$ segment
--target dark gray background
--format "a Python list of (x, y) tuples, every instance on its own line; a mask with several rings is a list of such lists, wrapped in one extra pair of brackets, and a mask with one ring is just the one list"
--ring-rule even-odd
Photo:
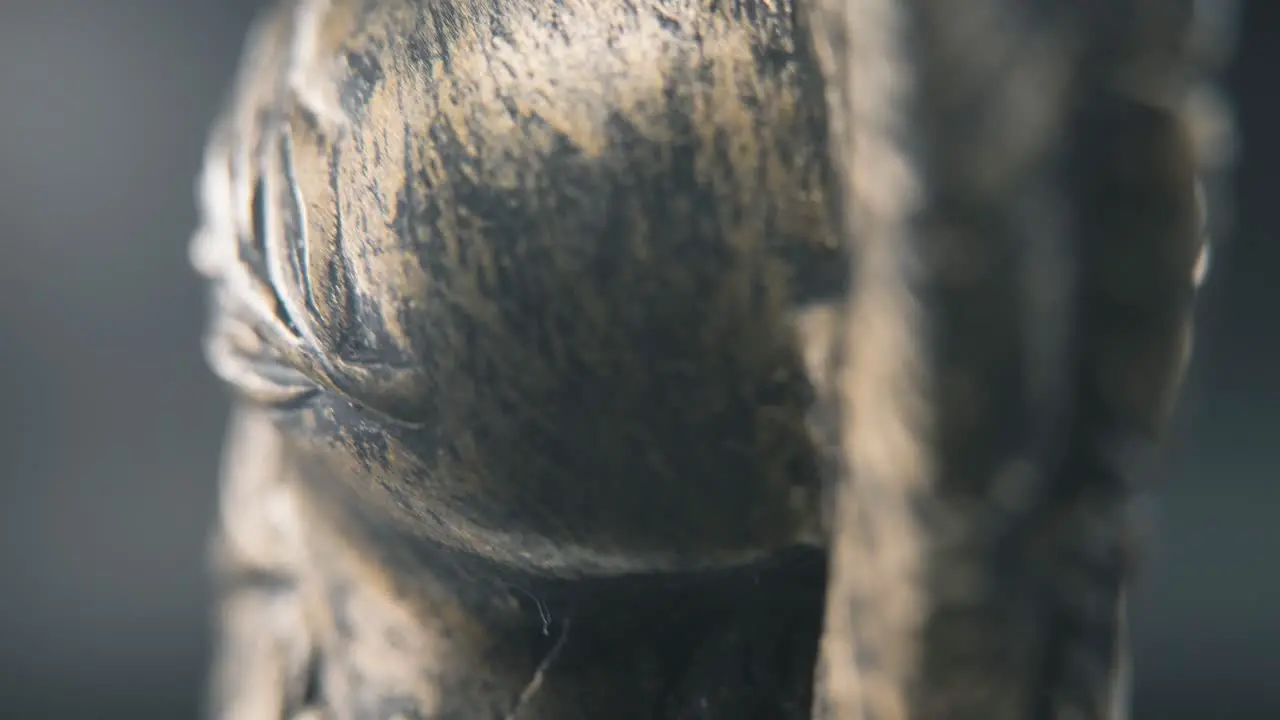
[[(208, 640), (203, 548), (213, 509), (215, 470), (226, 400), (201, 363), (198, 342), (203, 301), (200, 285), (187, 267), (186, 242), (194, 221), (192, 186), (206, 129), (221, 99), (255, 1), (232, 0), (0, 0), (0, 421), (0, 718), (195, 718)], [(1159, 510), (1161, 540), (1139, 597), (1137, 718), (1279, 718), (1280, 566), (1272, 517), (1280, 503), (1280, 320), (1272, 276), (1280, 255), (1276, 240), (1280, 117), (1267, 44), (1280, 39), (1280, 2), (1256, 0), (1246, 10), (1240, 61), (1234, 75), (1244, 136), (1239, 232), (1216, 262), (1183, 429)]]

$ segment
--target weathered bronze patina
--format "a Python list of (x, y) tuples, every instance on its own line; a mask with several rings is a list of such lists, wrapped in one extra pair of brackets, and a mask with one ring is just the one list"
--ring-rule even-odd
[(225, 461), (216, 557), (221, 596), (212, 715), (220, 720), (603, 719), (1105, 718), (1119, 716), (1123, 591), (1131, 573), (1125, 512), (1131, 451), (1156, 440), (1184, 362), (1201, 235), (1194, 187), (1203, 146), (1184, 107), (1201, 63), (1188, 2), (970, 2), (962, 15), (942, 0), (736, 0), (289, 0), (266, 14), (253, 32), (229, 106), (214, 130), (202, 183), (204, 219), (193, 257), (213, 288), (208, 358), (237, 394)]

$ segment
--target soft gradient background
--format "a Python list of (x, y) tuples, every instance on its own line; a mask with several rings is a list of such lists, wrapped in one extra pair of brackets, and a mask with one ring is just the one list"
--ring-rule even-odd
[[(0, 686), (0, 718), (196, 718), (208, 641), (203, 548), (213, 509), (215, 469), (226, 399), (203, 367), (198, 345), (203, 301), (200, 285), (186, 265), (186, 242), (194, 221), (192, 186), (206, 129), (221, 98), (256, 1), (246, 0), (0, 0), (0, 403)], [(1162, 537), (1139, 599), (1137, 705), (1138, 720), (1280, 718), (1280, 535), (1272, 525), (1280, 514), (1280, 297), (1272, 285), (1279, 263), (1280, 156), (1280, 55), (1266, 47), (1280, 39), (1280, 1), (1255, 0), (1246, 8), (1240, 61), (1233, 78), (1245, 138), (1237, 235), (1216, 260), (1187, 414), (1158, 511)]]

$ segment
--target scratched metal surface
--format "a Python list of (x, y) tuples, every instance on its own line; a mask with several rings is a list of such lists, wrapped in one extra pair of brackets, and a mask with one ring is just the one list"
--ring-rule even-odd
[[(1123, 599), (1134, 559), (1129, 458), (1160, 442), (1189, 347), (1192, 298), (1208, 253), (1193, 185), (1209, 150), (1186, 110), (1184, 72), (1200, 70), (1185, 38), (1190, 9), (1145, 2), (1119, 7), (984, 5), (963, 23), (927, 3), (814, 6), (812, 57), (796, 10), (786, 5), (442, 5), (284, 2), (252, 38), (225, 123), (216, 129), (202, 186), (206, 219), (192, 256), (216, 289), (209, 353), (216, 370), (276, 420), (246, 407), (228, 450), (220, 547), (225, 597), (215, 711), (227, 717), (387, 715), (591, 716), (614, 704), (638, 715), (741, 715), (718, 673), (698, 679), (679, 660), (648, 682), (639, 668), (582, 677), (561, 657), (587, 578), (738, 566), (804, 543), (832, 552), (816, 711), (824, 717), (1110, 717), (1125, 713)], [(501, 581), (470, 597), (439, 566), (454, 552), (529, 574), (577, 579), (556, 640), (520, 662), (523, 606)], [(834, 333), (835, 369), (808, 364), (818, 403), (835, 402), (836, 476), (828, 479), (829, 544), (819, 537), (821, 487), (788, 457), (820, 467), (824, 449), (806, 447), (800, 357)], [(848, 311), (837, 292), (804, 270), (853, 263)], [(826, 327), (791, 335), (778, 321), (812, 306), (830, 307)], [(812, 58), (824, 74), (831, 145), (824, 143)], [(847, 260), (823, 229), (823, 206), (834, 208), (835, 235), (851, 238)], [(783, 421), (795, 450), (769, 438), (763, 408)], [(825, 186), (821, 162), (829, 149), (839, 193)], [(350, 614), (379, 622), (354, 629), (331, 618)], [(741, 434), (718, 417), (756, 417)], [(782, 405), (758, 404), (771, 383)]]
[[(201, 629), (200, 538), (216, 437), (217, 400), (193, 351), (194, 327), (179, 317), (194, 317), (199, 299), (189, 286), (178, 241), (191, 223), (186, 178), (195, 173), (196, 148), (242, 29), (231, 5), (202, 15), (173, 11), (169, 2), (143, 13), (125, 9), (109, 23), (78, 6), (52, 2), (30, 11), (6, 4), (4, 52), (46, 60), (2, 76), (10, 97), (27, 97), (31, 102), (5, 105), (0, 122), (31, 142), (5, 144), (6, 219), (17, 235), (41, 240), (17, 251), (25, 262), (5, 265), (6, 271), (40, 262), (60, 269), (57, 277), (11, 272), (6, 275), (6, 332), (12, 332), (5, 363), (26, 379), (9, 394), (62, 432), (52, 435), (20, 422), (5, 433), (6, 478), (28, 479), (4, 484), (5, 567), (19, 588), (4, 599), (6, 649), (34, 648), (5, 654), (4, 693), (20, 710), (55, 717), (186, 717), (198, 680)], [(1258, 433), (1275, 404), (1266, 358), (1273, 352), (1257, 309), (1265, 306), (1266, 243), (1259, 242), (1266, 213), (1266, 140), (1250, 143), (1244, 166), (1248, 192), (1242, 209), (1251, 242), (1234, 244), (1214, 265), (1215, 277), (1232, 277), (1221, 298), (1230, 308), (1212, 345), (1198, 349), (1202, 379), (1196, 394), (1200, 433), (1187, 442), (1167, 502), (1156, 565), (1139, 613), (1138, 717), (1204, 717), (1235, 701), (1260, 713), (1268, 707), (1257, 640), (1267, 628), (1265, 573), (1249, 570), (1251, 550), (1265, 543), (1265, 443)], [(79, 164), (43, 162), (82, 145), (40, 143), (63, 126), (34, 119), (55, 107), (87, 148)], [(87, 214), (59, 212), (41, 187), (72, 187), (95, 208), (91, 233)], [(178, 122), (189, 126), (171, 137), (183, 160), (143, 151)], [(98, 367), (113, 368), (114, 384), (66, 359), (104, 350)], [(1241, 101), (1246, 130), (1266, 117), (1265, 99), (1259, 93)], [(152, 337), (151, 354), (115, 342), (108, 329)], [(1255, 61), (1265, 35), (1265, 21), (1246, 25), (1246, 56)], [(131, 185), (94, 179), (141, 156)], [(58, 48), (72, 48), (96, 61), (63, 65), (51, 59)], [(101, 243), (95, 252), (61, 254), (58, 250), (93, 234)], [(94, 284), (90, 266), (111, 268), (121, 283)], [(138, 219), (156, 197), (170, 200), (145, 226)], [(174, 299), (143, 313), (138, 298), (158, 295)], [(30, 89), (37, 78), (56, 89), (79, 87), (81, 91), (49, 94)], [(136, 198), (137, 211), (113, 215), (118, 197)], [(125, 417), (148, 438), (165, 438), (162, 449), (126, 430)], [(163, 109), (177, 97), (192, 106), (176, 115)], [(93, 407), (110, 408), (115, 423), (103, 424)], [(166, 628), (152, 637), (134, 632), (139, 626)], [(77, 27), (98, 42), (70, 41)], [(113, 97), (83, 89), (120, 87)], [(156, 392), (156, 377), (167, 378), (168, 393)], [(147, 121), (134, 121), (144, 108), (156, 108)], [(89, 399), (84, 412), (59, 414)], [(1266, 78), (1244, 74), (1245, 88)]]
[[(749, 710), (761, 716), (832, 718), (1127, 716), (1126, 596), (1142, 539), (1131, 518), (1144, 458), (1160, 448), (1193, 341), (1194, 298), (1210, 257), (1201, 178), (1220, 171), (1224, 131), (1211, 103), (1191, 101), (1221, 60), (1202, 46), (1191, 5), (1137, 1), (1121, 5), (981, 3), (962, 19), (936, 3), (468, 3), (283, 2), (256, 26), (226, 112), (215, 128), (201, 184), (203, 223), (192, 256), (214, 291), (207, 352), (214, 369), (242, 395), (226, 457), (218, 552), (222, 631), (214, 694), (217, 716), (453, 717), (742, 716), (747, 689), (766, 666), (803, 688), (811, 666), (801, 648), (771, 662), (725, 641), (743, 633), (765, 646), (812, 643), (812, 630), (733, 624), (651, 647), (610, 629), (602, 577), (662, 585), (681, 573), (750, 568), (788, 549), (826, 549), (829, 569), (816, 696), (783, 685)], [(761, 602), (805, 592), (757, 568)], [(524, 595), (532, 598), (548, 637), (548, 606), (560, 637), (539, 643)]]

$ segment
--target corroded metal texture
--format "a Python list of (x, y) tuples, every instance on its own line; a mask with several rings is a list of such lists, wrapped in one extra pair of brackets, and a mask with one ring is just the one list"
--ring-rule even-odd
[(218, 719), (543, 718), (1101, 718), (1121, 715), (1122, 594), (1133, 570), (1126, 506), (1136, 451), (1155, 444), (1185, 360), (1192, 299), (1204, 253), (1195, 178), (1213, 159), (1191, 3), (974, 0), (962, 15), (940, 0), (736, 0), (291, 0), (266, 12), (249, 39), (239, 78), (211, 138), (200, 192), (205, 214), (192, 257), (213, 290), (207, 348), (212, 367), (236, 392), (215, 554), (221, 599), (211, 714)]

